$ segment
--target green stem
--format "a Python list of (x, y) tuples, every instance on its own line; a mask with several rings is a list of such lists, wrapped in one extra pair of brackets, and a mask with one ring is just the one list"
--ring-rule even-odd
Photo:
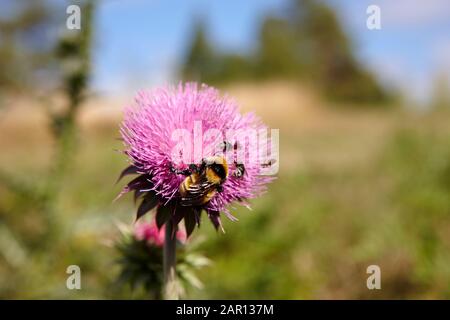
[(178, 300), (178, 290), (176, 280), (176, 244), (175, 227), (171, 221), (168, 221), (165, 226), (165, 234), (163, 262), (164, 270), (164, 282), (163, 293), (164, 299), (169, 300)]

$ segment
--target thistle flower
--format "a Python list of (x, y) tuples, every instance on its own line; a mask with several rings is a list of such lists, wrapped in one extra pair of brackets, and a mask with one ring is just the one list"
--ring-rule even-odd
[[(136, 225), (134, 229), (134, 236), (137, 240), (146, 242), (150, 245), (158, 247), (162, 247), (164, 243), (165, 235), (165, 230), (164, 226), (159, 229), (156, 225), (156, 221), (152, 220), (151, 222), (143, 222)], [(176, 234), (177, 239), (180, 243), (184, 244), (186, 240), (186, 235), (183, 231), (179, 230)]]
[(200, 215), (204, 210), (216, 229), (222, 228), (220, 213), (224, 214), (231, 220), (237, 220), (228, 210), (228, 205), (235, 202), (248, 206), (247, 200), (255, 197), (265, 190), (265, 185), (274, 178), (263, 174), (265, 167), (272, 165), (272, 161), (267, 162), (266, 145), (267, 139), (261, 142), (258, 138), (267, 132), (267, 128), (253, 113), (241, 114), (235, 102), (225, 97), (221, 97), (216, 89), (203, 85), (188, 83), (169, 88), (161, 88), (148, 92), (141, 92), (136, 96), (134, 104), (126, 108), (120, 131), (125, 145), (124, 151), (131, 163), (121, 174), (119, 179), (128, 174), (139, 175), (128, 183), (119, 196), (128, 192), (134, 192), (135, 200), (143, 198), (137, 210), (137, 219), (156, 207), (156, 224), (159, 229), (170, 219), (175, 227), (184, 219), (187, 237), (191, 234), (196, 225), (200, 225)]
[[(129, 286), (137, 293), (144, 288), (145, 296), (155, 299), (161, 299), (162, 295), (163, 278), (163, 250), (162, 246), (164, 239), (164, 227), (158, 230), (154, 220), (150, 222), (145, 221), (133, 226), (120, 225), (121, 236), (116, 243), (115, 247), (121, 257), (117, 261), (120, 270), (115, 283), (119, 287)], [(197, 278), (196, 273), (200, 269), (210, 265), (210, 260), (197, 252), (195, 244), (191, 247), (186, 246), (186, 236), (184, 232), (178, 231), (176, 236), (177, 240), (177, 276), (180, 280), (177, 284), (177, 289), (180, 295), (184, 296), (188, 288), (193, 287), (198, 289), (202, 289), (202, 282)]]

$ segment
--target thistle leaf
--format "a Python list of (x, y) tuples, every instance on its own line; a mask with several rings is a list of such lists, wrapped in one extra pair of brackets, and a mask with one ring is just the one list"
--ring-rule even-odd
[(149, 211), (153, 209), (159, 202), (159, 200), (155, 192), (151, 191), (148, 191), (143, 200), (138, 208), (135, 222), (139, 219)]
[(192, 210), (188, 210), (190, 211), (187, 211), (184, 217), (184, 221), (186, 233), (187, 238), (190, 236), (195, 228), (196, 222), (197, 222), (196, 219), (195, 212)]
[(181, 279), (182, 279), (189, 285), (194, 287), (198, 289), (202, 289), (203, 288), (203, 284), (196, 276), (193, 271), (187, 266), (183, 264), (179, 264), (177, 272)]
[(172, 221), (174, 225), (178, 225), (183, 218), (184, 218), (185, 212), (182, 207), (178, 207), (176, 211), (172, 217)]
[(146, 191), (143, 191), (140, 189), (135, 189), (134, 194), (134, 202), (136, 203), (140, 196), (141, 196), (146, 193), (144, 192)]
[(189, 253), (191, 254), (187, 254), (185, 258), (185, 263), (197, 269), (208, 266), (212, 264), (212, 261), (209, 259), (205, 257), (198, 254), (197, 254)]
[(195, 219), (196, 221), (197, 226), (200, 227), (201, 218), (201, 214), (202, 210), (200, 207), (200, 209), (194, 208), (193, 210)]
[(217, 231), (220, 227), (222, 231), (224, 233), (225, 233), (224, 229), (223, 229), (220, 217), (220, 213), (218, 211), (214, 211), (210, 210), (206, 213), (208, 213), (208, 216)]
[(173, 206), (169, 203), (168, 205), (164, 206), (159, 206), (157, 210), (156, 217), (156, 224), (159, 230), (170, 218), (171, 218), (173, 210)]
[(125, 194), (133, 190), (137, 190), (139, 191), (143, 189), (148, 189), (152, 187), (152, 184), (147, 175), (140, 175), (132, 180), (125, 186), (114, 200), (115, 201), (117, 200)]
[(117, 184), (124, 176), (132, 174), (136, 174), (138, 170), (137, 166), (131, 165), (127, 167), (120, 173), (120, 174), (116, 182)]

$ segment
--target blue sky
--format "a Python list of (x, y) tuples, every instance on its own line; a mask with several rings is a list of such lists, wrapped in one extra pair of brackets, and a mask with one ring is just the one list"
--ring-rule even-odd
[[(193, 23), (199, 17), (206, 20), (210, 38), (218, 48), (243, 53), (252, 51), (256, 43), (256, 37), (261, 20), (268, 14), (281, 14), (285, 9), (289, 0), (143, 0), (105, 0), (100, 2), (97, 20), (97, 47), (94, 64), (94, 86), (99, 92), (122, 93), (177, 80), (175, 72), (185, 53), (190, 39)], [(355, 44), (357, 54), (361, 62), (371, 68), (386, 85), (396, 86), (409, 93), (412, 98), (418, 101), (424, 101), (429, 95), (432, 80), (436, 73), (450, 70), (450, 0), (380, 0), (376, 1), (364, 0), (329, 0), (328, 3), (335, 8)], [(366, 28), (366, 7), (371, 4), (377, 4), (381, 10), (382, 30), (371, 31)]]

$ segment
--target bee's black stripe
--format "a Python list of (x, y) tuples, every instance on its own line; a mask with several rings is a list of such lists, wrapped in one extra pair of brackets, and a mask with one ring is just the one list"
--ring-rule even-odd
[(210, 167), (222, 180), (226, 178), (226, 173), (225, 169), (223, 165), (215, 164), (211, 164)]

